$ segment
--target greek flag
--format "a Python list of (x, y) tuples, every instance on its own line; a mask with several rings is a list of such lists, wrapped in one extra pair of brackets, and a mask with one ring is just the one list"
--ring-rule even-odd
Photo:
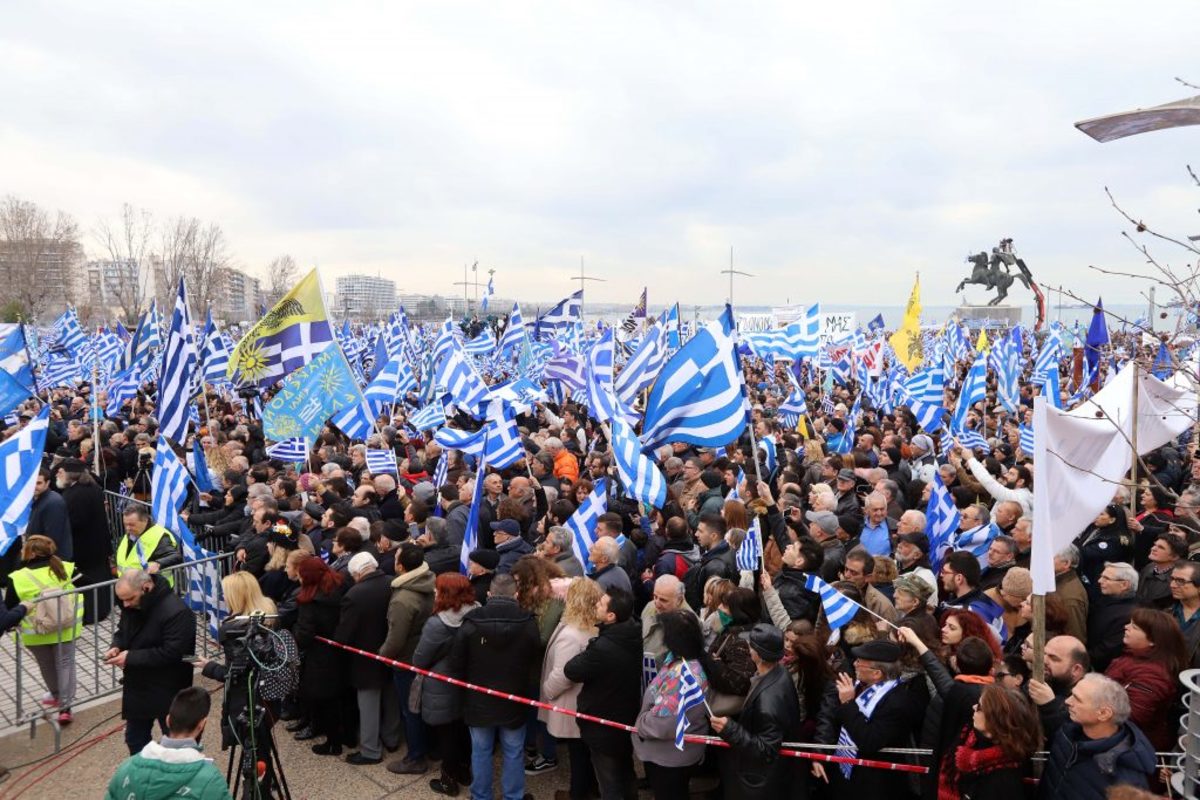
[(489, 327), (485, 327), (481, 334), (477, 337), (465, 343), (464, 348), (465, 352), (471, 355), (482, 356), (490, 355), (496, 348), (497, 342), (494, 335)]
[(520, 350), (526, 338), (526, 333), (519, 306), (515, 302), (507, 326), (497, 345), (497, 350), (499, 354), (506, 357)]
[(455, 428), (443, 427), (437, 430), (433, 439), (444, 448), (458, 450), (470, 455), (480, 455), (483, 451), (487, 432), (485, 427), (473, 432)]
[[(471, 551), (477, 548), (478, 540), (479, 512), (483, 501), (483, 484), (486, 473), (486, 457), (481, 457), (475, 476), (473, 500), (472, 501), (460, 551), (460, 571), (464, 574), (468, 574), (469, 555)], [(482, 441), (481, 449), (486, 448), (486, 441)], [(443, 454), (441, 460), (446, 461), (447, 454)], [(482, 433), (486, 436), (486, 427)]]
[(42, 459), (48, 425), (50, 406), (45, 404), (40, 413), (15, 435), (0, 444), (0, 509), (0, 555), (4, 554), (25, 532), (28, 524), (38, 472)]
[(445, 388), (450, 404), (455, 405), (471, 413), (477, 412), (482, 403), (488, 399), (488, 389), (482, 378), (473, 366), (462, 353), (457, 342), (452, 339), (449, 352), (441, 364), (435, 378), (437, 385)]
[(618, 400), (628, 408), (632, 408), (638, 395), (652, 384), (657, 377), (667, 357), (666, 332), (661, 322), (655, 322), (646, 332), (615, 382), (615, 392)]
[(1021, 450), (1027, 455), (1032, 456), (1034, 449), (1034, 434), (1032, 426), (1028, 426), (1023, 423), (1019, 424), (1019, 445)]
[(960, 525), (960, 514), (939, 473), (935, 470), (930, 497), (926, 510), (926, 525), (925, 532), (930, 542), (930, 553), (928, 553), (935, 576), (939, 571), (945, 552), (949, 549), (951, 538)]
[(607, 422), (621, 415), (613, 394), (614, 349), (612, 328), (607, 328), (588, 354), (586, 376), (586, 398), (585, 402), (593, 417), (602, 422)]
[(483, 296), (481, 302), (481, 310), (488, 311), (490, 298), (495, 294), (494, 285), (494, 280), (493, 276), (489, 275), (489, 279)]
[(839, 592), (817, 575), (805, 573), (805, 588), (809, 591), (819, 594), (830, 629), (837, 630), (851, 620), (856, 614), (860, 606), (852, 600)]
[(349, 438), (353, 440), (365, 440), (371, 433), (374, 428), (374, 420), (371, 410), (365, 401), (352, 403), (330, 416), (329, 421)]
[(1020, 367), (1018, 359), (1018, 346), (1013, 337), (1014, 330), (1009, 336), (1004, 339), (992, 350), (992, 357), (996, 365), (997, 388), (997, 394), (1000, 404), (1011, 414), (1017, 413), (1019, 402), (1019, 389), (1018, 382), (1020, 371)]
[(668, 353), (673, 353), (682, 347), (679, 308), (679, 304), (675, 303), (664, 312), (660, 319), (666, 333), (666, 341)]
[(1056, 363), (1049, 368), (1045, 374), (1045, 381), (1043, 385), (1042, 392), (1046, 397), (1048, 405), (1057, 409), (1061, 410), (1063, 406), (1059, 374), (1058, 364)]
[(108, 388), (108, 403), (105, 409), (106, 416), (115, 417), (125, 403), (135, 397), (141, 384), (138, 366), (132, 366), (118, 374)]
[(68, 308), (55, 322), (53, 326), (56, 338), (55, 343), (56, 348), (65, 350), (73, 355), (77, 355), (79, 349), (86, 343), (87, 338), (79, 322), (74, 309)]
[(308, 364), (325, 350), (335, 337), (329, 322), (316, 269), (307, 275), (245, 334), (229, 356), (227, 375), (232, 378), (236, 375), (240, 384), (270, 386), (290, 373)]
[(58, 351), (49, 355), (38, 376), (38, 385), (43, 390), (63, 386), (72, 386), (79, 377), (80, 368), (77, 359), (63, 351)]
[(991, 450), (986, 439), (979, 433), (972, 429), (964, 429), (957, 433), (957, 437), (962, 445), (972, 450), (981, 449), (985, 452), (990, 454)]
[(489, 404), (487, 432), (487, 450), (486, 459), (487, 463), (498, 469), (506, 468), (525, 458), (526, 454), (520, 431), (517, 425), (515, 415), (510, 407), (500, 402), (494, 401)]
[(1062, 355), (1062, 345), (1060, 335), (1057, 329), (1052, 327), (1041, 347), (1035, 360), (1032, 371), (1031, 382), (1035, 385), (1040, 385), (1045, 382), (1051, 369), (1057, 371)]
[(968, 551), (978, 559), (981, 567), (986, 566), (987, 552), (991, 543), (1001, 533), (993, 521), (989, 523), (960, 533), (954, 538), (952, 549)]
[(641, 444), (636, 435), (626, 421), (619, 417), (614, 417), (611, 426), (613, 437), (612, 447), (619, 477), (627, 493), (636, 500), (656, 508), (661, 508), (666, 500), (666, 480), (656, 464), (642, 452)]
[(821, 314), (820, 304), (814, 304), (807, 309), (804, 320), (798, 320), (783, 328), (745, 334), (743, 338), (752, 351), (761, 357), (772, 356), (797, 360), (818, 355), (820, 340)]
[(954, 431), (959, 431), (963, 429), (967, 413), (971, 406), (986, 398), (986, 380), (987, 374), (985, 353), (979, 351), (964, 381), (955, 412), (949, 426)]
[[(449, 453), (442, 453), (439, 458), (433, 474), (432, 481), (435, 488), (439, 490), (446, 482), (448, 469)], [(435, 496), (434, 500), (435, 508), (435, 515), (442, 516), (439, 512), (441, 508)]]
[(937, 404), (928, 403), (918, 400), (914, 397), (906, 394), (902, 402), (910, 408), (918, 423), (925, 432), (932, 433), (938, 430), (942, 427), (946, 411), (939, 400)]
[(436, 428), (445, 424), (446, 419), (442, 401), (436, 398), (408, 418), (409, 423), (417, 430), (422, 432)]
[[(179, 513), (187, 497), (188, 472), (176, 455), (169, 441), (160, 434), (155, 452), (151, 484), (152, 502), (151, 513), (154, 523), (162, 526), (172, 533), (180, 543), (185, 562), (193, 562), (211, 558), (217, 554), (198, 546), (190, 529)], [(213, 560), (187, 569), (189, 588), (183, 599), (193, 611), (207, 611), (209, 629), (215, 636), (223, 616), (220, 586), (220, 566)]]
[(800, 417), (808, 414), (805, 394), (790, 371), (788, 375), (793, 388), (791, 393), (779, 407), (777, 413), (778, 421), (784, 428), (793, 429), (797, 427)]
[(566, 298), (545, 314), (538, 318), (536, 325), (536, 338), (552, 337), (560, 332), (568, 331), (578, 322), (582, 320), (583, 293), (582, 288)]
[(557, 380), (572, 391), (584, 390), (586, 386), (586, 363), (583, 357), (563, 349), (558, 341), (552, 341), (554, 355), (545, 364), (543, 370), (543, 377), (546, 381)]
[(197, 352), (192, 332), (184, 278), (180, 278), (175, 305), (167, 338), (158, 390), (159, 402), (160, 434), (180, 444), (186, 441), (189, 425), (188, 407), (192, 394), (193, 373), (197, 365)]
[(229, 349), (217, 330), (210, 309), (202, 336), (203, 345), (199, 356), (203, 371), (203, 381), (214, 385), (227, 384), (227, 373), (229, 354)]
[(761, 569), (763, 556), (759, 521), (756, 516), (747, 531), (745, 538), (737, 551), (735, 560), (738, 569), (744, 571), (755, 571)]
[(735, 332), (731, 308), (727, 305), (719, 320), (705, 326), (665, 364), (649, 395), (644, 418), (642, 440), (647, 447), (654, 448), (677, 441), (711, 447), (723, 445), (735, 439), (748, 422), (749, 408), (740, 362), (736, 350)]
[(596, 480), (592, 492), (563, 525), (572, 532), (572, 549), (575, 556), (590, 574), (593, 568), (589, 556), (590, 547), (596, 542), (595, 529), (599, 516), (607, 512), (606, 480), (601, 478)]
[(382, 413), (384, 409), (390, 410), (395, 403), (398, 395), (417, 388), (416, 381), (402, 354), (398, 354), (380, 367), (373, 379), (364, 387), (363, 395), (374, 414)]
[(265, 451), (268, 458), (275, 459), (286, 462), (298, 462), (306, 460), (309, 454), (307, 442), (304, 438), (298, 437), (283, 440), (273, 445), (268, 446)]
[(692, 709), (706, 704), (703, 688), (692, 672), (686, 660), (681, 660), (680, 675), (680, 694), (678, 704), (675, 734), (675, 745), (681, 752), (684, 748), (686, 731), (689, 725), (687, 715)]
[(942, 366), (938, 366), (918, 371), (903, 382), (903, 388), (909, 396), (922, 403), (942, 406), (944, 401), (944, 370)]
[(371, 475), (390, 474), (399, 476), (394, 450), (383, 448), (379, 449), (368, 448), (366, 452), (366, 462), (367, 470)]

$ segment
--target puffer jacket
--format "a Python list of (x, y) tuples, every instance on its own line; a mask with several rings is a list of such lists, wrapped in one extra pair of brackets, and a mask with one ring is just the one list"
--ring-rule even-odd
[(1158, 751), (1164, 752), (1173, 750), (1176, 744), (1173, 733), (1178, 721), (1169, 713), (1179, 696), (1179, 688), (1173, 676), (1163, 663), (1151, 660), (1143, 655), (1126, 649), (1124, 654), (1113, 661), (1106, 670), (1105, 674), (1125, 687), (1131, 704), (1130, 721), (1138, 726)]
[(107, 800), (162, 800), (185, 796), (199, 800), (232, 800), (224, 775), (199, 749), (189, 747), (169, 748), (151, 741), (141, 752), (123, 762), (109, 782), (106, 796)]
[(388, 634), (378, 653), (385, 657), (409, 662), (416, 648), (422, 627), (429, 617), (433, 607), (435, 576), (427, 564), (423, 563), (411, 571), (404, 573), (391, 580), (391, 594), (387, 610)]
[(1088, 739), (1079, 724), (1067, 721), (1050, 738), (1049, 757), (1038, 787), (1038, 798), (1045, 800), (1068, 798), (1072, 800), (1104, 800), (1111, 786), (1126, 785), (1146, 789), (1151, 775), (1155, 773), (1155, 749), (1136, 725), (1126, 723), (1112, 736), (1098, 740)]
[[(455, 638), (467, 613), (480, 607), (476, 602), (456, 610), (446, 609), (430, 617), (425, 624), (411, 659), (415, 666), (441, 674), (449, 674), (451, 655)], [(421, 701), (421, 717), (428, 725), (444, 725), (462, 717), (462, 689), (443, 681), (427, 678), (422, 680)]]
[[(521, 608), (514, 599), (492, 596), (486, 604), (466, 614), (453, 647), (450, 664), (454, 674), (469, 682), (504, 692), (530, 698), (529, 676), (536, 663), (540, 648), (538, 632), (533, 615)], [(524, 725), (527, 720), (527, 707), (509, 700), (476, 692), (469, 692), (465, 697), (463, 718), (469, 727), (503, 727), (512, 728)]]

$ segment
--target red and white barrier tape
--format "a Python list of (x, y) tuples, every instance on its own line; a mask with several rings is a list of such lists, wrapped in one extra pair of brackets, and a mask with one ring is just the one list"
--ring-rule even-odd
[[(546, 710), (636, 734), (636, 728), (620, 723), (540, 701), (474, 684), (412, 665), (318, 636), (316, 640), (352, 653), (378, 661), (392, 667), (403, 669), (473, 691)], [(824, 754), (787, 748), (781, 748), (780, 753), (785, 756), (877, 769), (923, 774), (928, 773), (928, 768), (923, 766)], [(685, 741), (729, 748), (729, 744), (720, 738), (703, 736), (687, 735)]]

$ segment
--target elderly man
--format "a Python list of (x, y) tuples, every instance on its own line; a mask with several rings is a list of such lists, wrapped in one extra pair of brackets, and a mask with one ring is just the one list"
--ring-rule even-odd
[(874, 556), (890, 556), (892, 552), (892, 536), (896, 529), (896, 523), (887, 517), (887, 497), (879, 492), (872, 492), (864, 502), (864, 513), (865, 517), (862, 530), (859, 536), (860, 545)]
[(899, 617), (891, 601), (873, 586), (875, 559), (864, 549), (860, 547), (852, 550), (846, 554), (845, 563), (841, 572), (841, 579), (853, 583), (862, 595), (865, 607), (876, 616), (893, 622)]
[(821, 568), (821, 576), (828, 584), (838, 580), (845, 558), (845, 550), (837, 535), (839, 528), (838, 516), (829, 511), (807, 511), (804, 516), (807, 522), (810, 536), (821, 546), (823, 553), (823, 560)]
[[(124, 535), (117, 546), (116, 555), (116, 566), (122, 570), (137, 569), (156, 575), (161, 569), (183, 563), (183, 557), (175, 536), (164, 527), (151, 523), (149, 508), (141, 503), (131, 503), (123, 513)], [(175, 582), (168, 574), (165, 578), (170, 586)]]
[(1136, 604), (1136, 593), (1138, 585), (1138, 574), (1132, 565), (1125, 562), (1113, 562), (1105, 565), (1099, 577), (1100, 596), (1089, 612), (1087, 645), (1094, 669), (1102, 673), (1112, 660), (1121, 654), (1124, 648), (1125, 627)]
[(1056, 585), (1055, 593), (1062, 602), (1067, 613), (1066, 633), (1086, 643), (1089, 611), (1089, 596), (1076, 571), (1080, 556), (1078, 549), (1073, 545), (1068, 545), (1065, 549), (1056, 555), (1053, 560)]
[(125, 569), (114, 587), (115, 596), (121, 605), (122, 611), (111, 645), (104, 657), (105, 664), (123, 670), (121, 715), (126, 720), (125, 741), (131, 756), (137, 753), (151, 741), (153, 722), (157, 720), (163, 732), (167, 732), (165, 717), (176, 693), (192, 684), (193, 668), (183, 658), (195, 654), (196, 618), (163, 577), (141, 569)]
[(999, 587), (1008, 571), (1016, 566), (1017, 545), (1013, 538), (1005, 535), (1001, 535), (994, 538), (987, 550), (987, 566), (982, 570), (980, 580), (980, 590), (986, 591)]
[(615, 587), (623, 590), (632, 594), (631, 583), (628, 575), (619, 565), (619, 546), (614, 538), (602, 536), (597, 538), (589, 550), (588, 557), (593, 566), (592, 578), (606, 591)]
[(404, 505), (399, 496), (396, 480), (390, 473), (373, 476), (373, 488), (378, 497), (378, 509), (379, 517), (384, 520), (403, 519), (405, 511)]
[(523, 556), (534, 552), (533, 546), (521, 536), (521, 531), (519, 523), (511, 518), (490, 523), (490, 527), (495, 543), (495, 550), (500, 555), (500, 560), (496, 570), (498, 574), (510, 574), (515, 563)]
[(551, 526), (539, 547), (538, 552), (541, 557), (556, 564), (562, 569), (567, 577), (580, 577), (584, 576), (583, 566), (574, 555), (571, 545), (572, 535), (570, 530), (562, 526)]
[[(389, 668), (385, 665), (370, 659), (355, 657), (348, 660), (348, 683), (355, 689), (359, 714), (359, 750), (345, 758), (351, 766), (377, 764), (382, 761), (383, 747), (393, 749), (398, 746), (401, 729), (399, 706)], [(337, 641), (373, 653), (379, 652), (388, 637), (388, 608), (392, 592), (388, 576), (381, 572), (374, 556), (366, 552), (358, 552), (349, 561), (348, 570), (353, 583), (342, 598), (340, 618), (333, 638)]]
[(686, 603), (683, 583), (673, 575), (666, 574), (655, 579), (651, 603), (644, 607), (641, 616), (643, 651), (652, 654), (661, 670), (667, 651), (658, 619), (661, 614), (683, 609), (695, 613)]
[(579, 464), (577, 458), (564, 447), (562, 440), (556, 437), (550, 437), (545, 440), (544, 449), (553, 461), (553, 476), (560, 481), (567, 480), (574, 484), (579, 479)]
[(1174, 601), (1169, 611), (1179, 625), (1184, 637), (1187, 650), (1188, 664), (1193, 668), (1200, 666), (1200, 563), (1184, 561), (1177, 564), (1173, 570), (1170, 582), (1171, 595)]
[(1022, 516), (1015, 523), (1010, 534), (1015, 541), (1018, 549), (1016, 560), (1016, 564), (1026, 569), (1030, 568), (1032, 541), (1032, 517)]
[(1139, 729), (1128, 721), (1131, 713), (1130, 700), (1124, 687), (1108, 677), (1094, 673), (1086, 676), (1076, 684), (1066, 702), (1070, 720), (1046, 731), (1050, 755), (1038, 787), (1038, 798), (1070, 798), (1074, 800), (1104, 800), (1109, 788), (1117, 785), (1147, 788), (1156, 768), (1154, 747)]
[(1003, 533), (1011, 536), (1015, 525), (1023, 517), (1023, 510), (1019, 503), (1012, 501), (997, 501), (992, 508), (992, 520)]

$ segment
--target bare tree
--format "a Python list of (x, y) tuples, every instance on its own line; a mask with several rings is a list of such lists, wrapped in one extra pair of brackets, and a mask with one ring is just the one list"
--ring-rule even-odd
[(222, 228), (214, 223), (205, 225), (195, 218), (181, 216), (166, 222), (161, 229), (159, 258), (158, 301), (164, 312), (171, 307), (175, 290), (181, 277), (187, 278), (189, 300), (194, 314), (201, 317), (206, 314), (214, 301), (221, 297), (224, 290), (226, 271), (231, 265)]
[(110, 265), (100, 271), (101, 289), (102, 295), (118, 307), (126, 324), (135, 324), (146, 299), (146, 285), (148, 278), (147, 258), (153, 233), (152, 216), (148, 210), (136, 208), (125, 202), (115, 222), (101, 218), (94, 235), (107, 254)]
[(77, 225), (71, 216), (60, 210), (53, 214), (34, 203), (8, 195), (0, 206), (0, 303), (20, 305), (22, 313), (33, 320), (50, 308), (65, 306), (74, 294), (72, 285), (82, 253)]
[(295, 286), (298, 271), (296, 263), (292, 256), (287, 254), (274, 257), (267, 267), (266, 306), (272, 307)]

